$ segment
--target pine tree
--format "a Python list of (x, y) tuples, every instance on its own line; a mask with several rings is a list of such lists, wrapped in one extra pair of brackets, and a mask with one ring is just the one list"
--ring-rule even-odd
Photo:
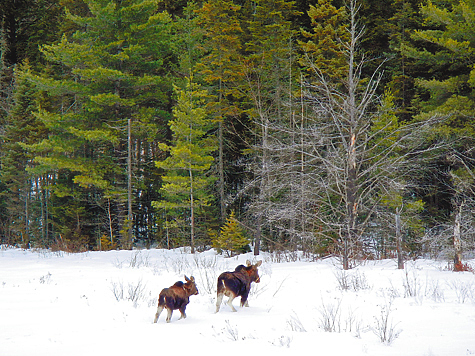
[(408, 46), (404, 48), (406, 54), (427, 66), (428, 73), (415, 80), (425, 95), (424, 100), (419, 101), (421, 112), (415, 119), (422, 121), (434, 116), (446, 117), (443, 123), (437, 126), (433, 139), (443, 139), (451, 143), (451, 149), (440, 153), (435, 163), (439, 169), (431, 172), (440, 188), (435, 192), (437, 200), (445, 201), (444, 205), (439, 203), (431, 217), (437, 216), (438, 224), (443, 225), (443, 220), (451, 219), (454, 241), (454, 263), (461, 265), (461, 236), (469, 234), (461, 232), (462, 216), (472, 215), (474, 191), (471, 184), (475, 170), (473, 147), (475, 143), (475, 132), (473, 124), (473, 113), (475, 109), (475, 68), (473, 64), (475, 57), (475, 44), (473, 40), (475, 11), (475, 4), (470, 1), (451, 1), (445, 2), (429, 1), (420, 8), (427, 27), (416, 31), (412, 38), (422, 44), (422, 47)]
[(421, 0), (394, 0), (391, 7), (394, 9), (394, 14), (381, 26), (389, 30), (390, 36), (389, 47), (386, 51), (386, 57), (387, 59), (386, 70), (392, 75), (387, 85), (391, 90), (395, 98), (395, 104), (398, 108), (397, 116), (401, 120), (409, 123), (417, 113), (417, 107), (414, 100), (417, 93), (415, 86), (415, 77), (419, 72), (427, 70), (415, 59), (408, 57), (403, 49), (407, 46), (411, 44), (411, 33), (423, 27), (423, 21), (419, 11)]
[(418, 85), (430, 92), (430, 100), (422, 104), (422, 108), (425, 113), (420, 115), (421, 120), (436, 114), (441, 115), (448, 114), (452, 115), (446, 125), (454, 132), (474, 134), (470, 124), (475, 102), (474, 98), (475, 76), (475, 69), (471, 63), (475, 55), (475, 45), (472, 40), (472, 36), (475, 29), (475, 25), (472, 20), (475, 16), (475, 5), (470, 2), (450, 1), (451, 6), (446, 8), (436, 5), (430, 1), (425, 5), (421, 6), (421, 10), (426, 22), (431, 27), (415, 31), (413, 39), (426, 42), (425, 48), (421, 49), (405, 46), (405, 55), (418, 59), (429, 67), (430, 79), (418, 79)]
[(204, 107), (204, 100), (208, 92), (192, 81), (192, 77), (190, 77), (184, 89), (175, 88), (177, 103), (173, 110), (174, 118), (169, 123), (173, 136), (172, 144), (160, 144), (161, 148), (170, 154), (165, 160), (156, 162), (157, 167), (166, 171), (163, 177), (163, 184), (160, 190), (164, 199), (153, 202), (156, 208), (175, 212), (169, 217), (172, 221), (170, 226), (177, 227), (190, 226), (189, 234), (192, 254), (195, 250), (196, 220), (202, 209), (210, 204), (213, 198), (210, 192), (210, 187), (214, 180), (212, 176), (207, 175), (214, 160), (211, 154), (217, 149), (214, 137), (208, 134), (208, 130), (212, 128), (213, 124), (209, 118)]
[[(35, 160), (38, 164), (38, 169), (59, 174), (63, 183), (53, 190), (58, 197), (69, 195), (75, 204), (88, 205), (87, 211), (98, 217), (97, 222), (82, 220), (80, 225), (97, 227), (96, 231), (87, 231), (89, 238), (97, 241), (104, 232), (113, 229), (117, 235), (123, 231), (122, 247), (129, 247), (132, 242), (133, 214), (133, 193), (149, 189), (141, 183), (147, 180), (146, 161), (137, 166), (133, 161), (135, 151), (136, 157), (148, 158), (141, 153), (158, 151), (153, 145), (160, 127), (169, 120), (166, 112), (170, 87), (168, 78), (173, 58), (170, 35), (170, 18), (168, 14), (157, 12), (158, 0), (133, 0), (110, 2), (86, 0), (89, 12), (85, 17), (67, 11), (67, 19), (79, 29), (70, 36), (64, 35), (59, 43), (42, 46), (42, 52), (51, 67), (51, 72), (30, 76), (30, 80), (35, 83), (38, 89), (44, 91), (47, 100), (34, 114), (50, 131), (50, 136), (40, 143), (29, 145), (26, 149), (36, 154)], [(108, 201), (112, 201), (114, 213), (108, 215)], [(140, 168), (135, 176), (131, 173), (134, 167)], [(157, 157), (149, 157), (152, 163)]]

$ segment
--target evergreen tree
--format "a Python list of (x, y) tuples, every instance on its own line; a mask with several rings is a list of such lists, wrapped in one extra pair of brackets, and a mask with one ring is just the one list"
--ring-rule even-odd
[(429, 29), (423, 29), (416, 31), (413, 35), (414, 39), (425, 43), (425, 48), (421, 49), (410, 47), (405, 47), (405, 54), (425, 63), (429, 69), (431, 78), (425, 79), (419, 79), (418, 84), (430, 93), (430, 99), (422, 104), (422, 108), (425, 113), (421, 115), (421, 119), (435, 115), (452, 114), (446, 125), (456, 132), (463, 132), (472, 134), (471, 124), (474, 108), (475, 69), (472, 63), (475, 55), (475, 43), (473, 39), (473, 33), (475, 29), (475, 25), (472, 20), (475, 15), (475, 5), (470, 2), (450, 1), (450, 6), (446, 7), (438, 6), (430, 1), (426, 5), (422, 6), (421, 10)]
[(470, 207), (463, 201), (470, 201), (473, 192), (469, 189), (460, 189), (457, 183), (460, 179), (454, 179), (459, 171), (475, 172), (473, 148), (475, 135), (473, 124), (473, 113), (475, 109), (475, 68), (473, 64), (475, 57), (475, 42), (473, 38), (475, 27), (473, 20), (475, 16), (475, 3), (468, 1), (449, 1), (429, 1), (421, 7), (421, 13), (425, 21), (426, 27), (414, 32), (412, 37), (420, 46), (408, 46), (403, 47), (405, 54), (426, 66), (428, 72), (416, 79), (416, 83), (421, 90), (422, 94), (418, 102), (421, 112), (415, 119), (422, 121), (434, 116), (446, 117), (442, 124), (438, 126), (432, 139), (447, 140), (452, 144), (451, 149), (440, 153), (439, 157), (431, 164), (434, 168), (431, 173), (435, 189), (430, 195), (423, 197), (429, 202), (431, 225), (451, 220), (454, 224), (463, 213), (459, 210), (459, 206)]
[(51, 43), (58, 39), (59, 30), (59, 26), (63, 18), (63, 12), (59, 0), (0, 0), (0, 27), (3, 31), (5, 35), (6, 45), (5, 60), (8, 67), (20, 63), (25, 59), (29, 59), (31, 65), (35, 66), (40, 63), (40, 56), (39, 47), (44, 44)]
[(48, 222), (45, 218), (45, 191), (37, 188), (41, 186), (46, 188), (48, 181), (42, 177), (34, 175), (26, 170), (34, 166), (32, 154), (24, 149), (22, 145), (36, 143), (48, 133), (44, 126), (36, 120), (32, 113), (35, 107), (35, 100), (36, 94), (33, 85), (27, 81), (26, 76), (30, 70), (27, 65), (19, 67), (15, 74), (15, 90), (12, 107), (8, 114), (2, 137), (2, 166), (0, 179), (5, 185), (6, 190), (2, 195), (6, 205), (6, 219), (9, 225), (8, 230), (4, 232), (10, 243), (18, 243), (25, 246), (34, 245), (43, 245), (47, 238), (47, 228)]
[(217, 249), (219, 253), (220, 252), (225, 250), (230, 258), (235, 254), (240, 251), (244, 251), (248, 245), (250, 241), (245, 237), (243, 232), (239, 225), (239, 223), (235, 217), (234, 211), (231, 212), (225, 223), (220, 230), (219, 234), (213, 234), (212, 239), (213, 247)]
[(345, 26), (347, 18), (346, 10), (344, 6), (337, 8), (328, 0), (318, 0), (317, 4), (311, 5), (307, 13), (311, 21), (311, 30), (302, 30), (302, 34), (305, 40), (300, 41), (300, 43), (303, 53), (300, 63), (306, 70), (311, 72), (316, 64), (321, 72), (325, 75), (337, 77), (341, 77), (346, 70), (347, 65), (344, 53), (344, 44), (348, 39), (348, 33)]
[(211, 113), (218, 126), (217, 138), (218, 142), (217, 170), (218, 176), (218, 191), (221, 221), (224, 222), (226, 215), (226, 185), (230, 185), (230, 181), (236, 181), (237, 170), (234, 166), (234, 162), (240, 158), (239, 146), (242, 139), (241, 132), (235, 132), (239, 129), (242, 111), (239, 101), (242, 97), (238, 83), (242, 83), (243, 75), (241, 66), (242, 58), (242, 52), (243, 31), (241, 24), (240, 12), (242, 7), (231, 0), (214, 0), (205, 2), (199, 12), (199, 23), (204, 29), (204, 48), (206, 52), (197, 67), (204, 80), (211, 86), (209, 91), (210, 99), (208, 103), (208, 109)]
[(387, 69), (391, 76), (387, 85), (391, 90), (395, 98), (395, 104), (398, 108), (397, 115), (399, 119), (408, 122), (412, 120), (418, 109), (414, 100), (417, 93), (415, 85), (415, 77), (428, 70), (423, 65), (413, 58), (408, 57), (402, 48), (412, 44), (411, 34), (412, 32), (423, 27), (423, 20), (419, 12), (421, 0), (394, 0), (392, 6), (394, 9), (394, 13), (384, 25), (390, 31), (389, 40), (389, 47), (386, 51)]
[[(192, 77), (190, 77), (184, 89), (175, 88), (177, 103), (173, 110), (174, 119), (170, 120), (170, 128), (173, 133), (173, 139), (171, 144), (160, 144), (161, 148), (170, 154), (165, 160), (156, 162), (157, 167), (166, 171), (161, 189), (163, 199), (154, 202), (154, 206), (159, 209), (164, 209), (166, 214), (170, 209), (173, 213), (166, 217), (167, 229), (173, 228), (180, 229), (189, 226), (188, 236), (190, 236), (191, 250), (193, 254), (195, 250), (196, 222), (203, 209), (211, 204), (213, 197), (210, 191), (210, 187), (214, 180), (212, 176), (207, 175), (214, 160), (211, 154), (217, 149), (214, 137), (207, 134), (213, 125), (204, 107), (207, 91), (192, 81)], [(181, 241), (183, 246), (186, 241)]]
[[(122, 247), (129, 247), (132, 242), (131, 231), (133, 226), (132, 195), (143, 196), (142, 191), (149, 188), (140, 184), (147, 180), (146, 162), (136, 165), (131, 158), (138, 157), (156, 161), (157, 148), (152, 146), (160, 129), (169, 120), (166, 111), (168, 99), (170, 65), (173, 54), (170, 47), (169, 16), (165, 13), (157, 12), (158, 0), (137, 0), (117, 1), (85, 0), (89, 12), (86, 16), (76, 15), (67, 10), (67, 19), (76, 25), (78, 30), (70, 36), (64, 35), (59, 43), (43, 46), (42, 51), (52, 68), (49, 73), (28, 77), (46, 96), (47, 104), (40, 105), (35, 115), (50, 131), (49, 138), (39, 143), (26, 146), (29, 152), (35, 152), (39, 170), (57, 173), (59, 178), (52, 190), (58, 198), (67, 199), (74, 207), (88, 206), (85, 210), (97, 217), (95, 221), (78, 219), (79, 211), (62, 221), (61, 226), (88, 226), (87, 236), (93, 246), (105, 232), (114, 231), (114, 235), (122, 234)], [(75, 222), (69, 221), (73, 216), (77, 216)], [(138, 175), (132, 175), (134, 167)], [(114, 207), (109, 209), (110, 201)]]

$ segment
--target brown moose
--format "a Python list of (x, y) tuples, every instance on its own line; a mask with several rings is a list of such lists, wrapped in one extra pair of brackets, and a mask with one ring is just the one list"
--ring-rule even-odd
[(241, 265), (237, 266), (234, 272), (224, 272), (218, 277), (217, 286), (217, 292), (216, 313), (219, 312), (220, 307), (224, 295), (230, 298), (227, 303), (234, 313), (236, 310), (232, 304), (232, 301), (239, 296), (241, 297), (241, 307), (245, 306), (248, 307), (249, 305), (247, 300), (252, 282), (259, 283), (260, 279), (258, 273), (258, 267), (262, 264), (262, 260), (258, 262), (253, 266), (250, 261), (247, 261), (247, 266)]
[(155, 315), (154, 322), (155, 324), (157, 322), (160, 315), (164, 308), (166, 308), (168, 313), (167, 315), (166, 322), (169, 323), (171, 319), (173, 311), (178, 309), (182, 316), (178, 319), (186, 318), (186, 314), (185, 311), (186, 307), (189, 303), (189, 297), (192, 295), (198, 295), (198, 290), (196, 286), (194, 277), (192, 275), (189, 279), (185, 274), (186, 283), (179, 281), (169, 288), (165, 288), (161, 291), (159, 295), (157, 311)]

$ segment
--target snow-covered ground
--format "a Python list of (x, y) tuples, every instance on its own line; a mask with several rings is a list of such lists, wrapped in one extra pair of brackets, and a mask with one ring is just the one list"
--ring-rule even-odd
[[(253, 285), (249, 299), (250, 308), (240, 308), (238, 298), (233, 302), (238, 311), (234, 314), (225, 303), (215, 315), (216, 278), (222, 271), (231, 270), (248, 260), (257, 261), (252, 254), (229, 258), (218, 256), (213, 250), (192, 255), (180, 250), (148, 250), (95, 252), (72, 254), (4, 248), (0, 250), (0, 355), (5, 356), (148, 355), (174, 351), (178, 354), (269, 355), (343, 355), (452, 356), (475, 355), (475, 275), (469, 272), (455, 273), (447, 270), (447, 263), (428, 260), (408, 261), (405, 270), (398, 270), (395, 261), (389, 260), (368, 262), (348, 272), (342, 271), (337, 260), (329, 259), (311, 262), (299, 257), (297, 262), (276, 262), (277, 257), (265, 254), (256, 258), (264, 262), (260, 268), (261, 283)], [(200, 295), (190, 297), (186, 319), (178, 320), (180, 313), (175, 311), (170, 324), (165, 323), (166, 311), (162, 314), (157, 324), (152, 324), (160, 290), (184, 279), (185, 274), (196, 278)], [(473, 266), (475, 261), (467, 261)]]

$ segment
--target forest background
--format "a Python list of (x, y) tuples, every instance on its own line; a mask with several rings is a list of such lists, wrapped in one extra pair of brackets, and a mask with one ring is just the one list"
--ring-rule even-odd
[(214, 247), (231, 255), (247, 249), (289, 252), (299, 250), (317, 256), (338, 255), (346, 269), (362, 259), (397, 257), (400, 269), (408, 257), (450, 257), (457, 269), (467, 269), (461, 259), (474, 250), (474, 170), (475, 2), (468, 0), (346, 0), (162, 1), (152, 0), (0, 0), (0, 238), (2, 244), (76, 251), (118, 248), (191, 246), (192, 251)]

